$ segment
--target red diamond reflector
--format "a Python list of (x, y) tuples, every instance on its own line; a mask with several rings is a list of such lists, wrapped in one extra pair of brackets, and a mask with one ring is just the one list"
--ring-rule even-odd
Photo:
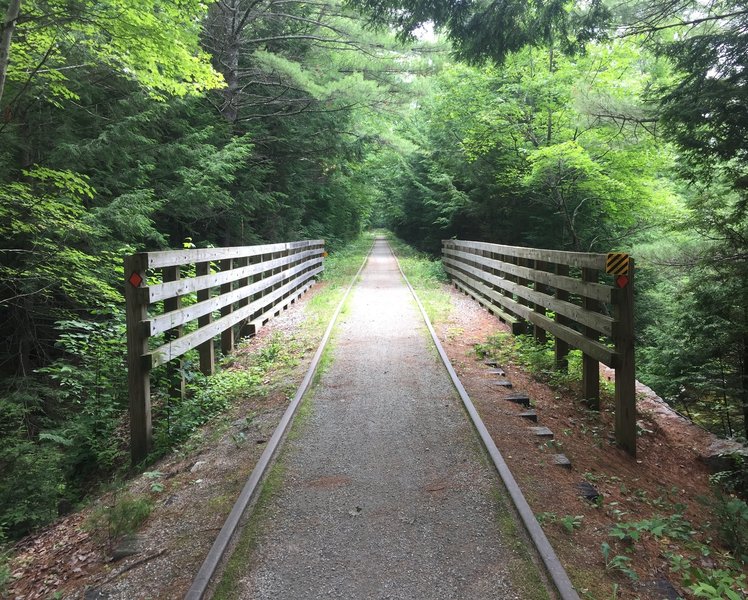
[(133, 287), (138, 288), (141, 284), (143, 281), (143, 277), (137, 272), (133, 272), (128, 279), (129, 282)]
[(626, 287), (629, 282), (629, 278), (624, 275), (620, 275), (616, 280), (616, 282), (619, 288), (623, 288)]

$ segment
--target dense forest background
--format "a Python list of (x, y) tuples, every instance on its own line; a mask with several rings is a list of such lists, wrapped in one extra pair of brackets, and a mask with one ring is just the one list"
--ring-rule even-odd
[(127, 463), (123, 429), (126, 413), (121, 258), (140, 249), (217, 246), (323, 237), (334, 251), (369, 226), (383, 226), (428, 252), (438, 253), (441, 239), (453, 237), (581, 251), (630, 251), (637, 260), (638, 376), (677, 408), (720, 435), (746, 438), (748, 406), (748, 81), (748, 10), (738, 2), (500, 0), (491, 2), (237, 0), (195, 1), (0, 0), (0, 371), (0, 538), (17, 538), (69, 508)]

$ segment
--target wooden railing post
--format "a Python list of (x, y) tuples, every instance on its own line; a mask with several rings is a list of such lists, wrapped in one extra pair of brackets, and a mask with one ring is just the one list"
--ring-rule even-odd
[(623, 288), (618, 290), (618, 300), (614, 305), (614, 316), (617, 322), (618, 329), (615, 335), (617, 360), (615, 366), (615, 432), (616, 442), (632, 456), (636, 457), (636, 406), (633, 305), (634, 299), (633, 287), (634, 283), (634, 260), (629, 257), (628, 282)]
[[(564, 371), (568, 370), (568, 356), (570, 348), (568, 343), (556, 337), (554, 346), (555, 354), (555, 368), (560, 371)], [(557, 264), (555, 266), (555, 274), (562, 276), (568, 276), (569, 272), (569, 266), (565, 264)], [(555, 297), (560, 300), (564, 301), (568, 300), (569, 295), (567, 291), (556, 287)], [(562, 325), (567, 325), (569, 320), (556, 312), (555, 321)]]
[[(545, 330), (536, 323), (533, 327), (533, 335), (536, 342), (540, 344), (545, 344), (547, 340), (547, 335)], [(545, 269), (545, 263), (538, 260), (532, 260), (530, 266), (530, 267), (537, 271), (541, 271)], [(544, 316), (547, 313), (545, 307), (540, 304), (533, 304), (533, 311)], [(535, 283), (535, 290), (544, 294), (548, 292), (547, 286), (540, 283)]]
[[(585, 353), (583, 353), (582, 387), (584, 400), (586, 401), (588, 408), (595, 410), (599, 410), (600, 393), (599, 376), (599, 362)], [(598, 271), (594, 269), (582, 268), (582, 280), (585, 282), (598, 283)], [(582, 301), (584, 309), (597, 312), (600, 304), (596, 301), (587, 297), (583, 297)], [(595, 329), (585, 326), (584, 331), (585, 336), (590, 339), (597, 340), (599, 336)]]
[[(250, 337), (255, 334), (255, 329), (254, 325), (249, 323), (249, 319), (244, 319), (239, 323), (238, 330), (238, 334), (240, 338)], [(251, 278), (247, 277), (239, 280), (238, 287), (241, 288), (248, 286), (251, 282)], [(251, 301), (251, 297), (247, 297), (239, 301), (239, 306), (240, 309), (248, 305)], [(239, 267), (244, 267), (250, 265), (250, 259), (245, 257), (239, 260)]]
[[(198, 350), (200, 359), (200, 371), (206, 375), (213, 375), (215, 367), (215, 352), (212, 338), (198, 346)], [(201, 276), (210, 274), (210, 262), (202, 262), (196, 264), (196, 272), (197, 276)], [(197, 296), (198, 303), (209, 299), (211, 295), (209, 287), (198, 291)], [(201, 327), (208, 325), (212, 322), (212, 313), (198, 317), (198, 326)]]
[[(183, 400), (186, 392), (182, 358), (175, 361), (170, 361), (167, 365), (167, 379), (169, 383), (169, 393), (170, 397), (177, 397)], [(180, 279), (180, 266), (170, 266), (162, 268), (162, 278), (164, 282), (175, 281)], [(181, 297), (175, 296), (164, 300), (164, 313), (177, 310), (182, 306)], [(165, 332), (164, 336), (165, 342), (181, 337), (184, 328), (180, 326)]]
[(140, 297), (138, 289), (146, 280), (147, 263), (145, 254), (137, 254), (124, 258), (127, 338), (129, 410), (130, 418), (131, 459), (133, 464), (137, 464), (146, 458), (152, 446), (152, 431), (150, 389), (150, 367), (143, 359), (148, 352), (148, 338), (143, 329), (143, 323), (147, 318), (147, 302)]
[[(221, 351), (223, 355), (228, 355), (233, 349), (235, 344), (234, 337), (234, 331), (233, 327), (229, 327), (221, 332)], [(225, 259), (221, 261), (221, 271), (229, 271), (232, 269), (233, 263), (232, 259)], [(221, 308), (220, 313), (222, 317), (231, 314), (233, 308), (231, 304), (230, 304)], [(223, 294), (231, 292), (232, 288), (232, 283), (227, 283), (220, 286), (220, 293)]]

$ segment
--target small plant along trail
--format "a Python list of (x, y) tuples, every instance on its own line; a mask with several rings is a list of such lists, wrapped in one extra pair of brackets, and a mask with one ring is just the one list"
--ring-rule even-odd
[(494, 471), (490, 468), (444, 368), (438, 358), (386, 242), (379, 239), (352, 297), (333, 343), (332, 360), (281, 455), (258, 508), (244, 532), (214, 597), (263, 599), (362, 598), (545, 598), (549, 597)]

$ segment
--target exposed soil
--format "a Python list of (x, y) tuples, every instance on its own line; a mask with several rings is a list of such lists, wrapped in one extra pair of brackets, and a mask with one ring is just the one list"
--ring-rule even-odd
[[(632, 458), (613, 444), (612, 401), (603, 399), (602, 412), (589, 411), (576, 391), (552, 389), (513, 364), (501, 364), (513, 389), (496, 386), (501, 377), (476, 354), (475, 344), (484, 344), (490, 335), (510, 328), (463, 294), (449, 287), (453, 308), (448, 319), (437, 325), (437, 331), (456, 370), (536, 515), (546, 513), (543, 527), (578, 591), (597, 599), (613, 597), (613, 583), (620, 585), (619, 598), (659, 599), (679, 596), (688, 597), (676, 576), (671, 574), (663, 552), (676, 547), (665, 537), (657, 540), (644, 535), (631, 554), (607, 534), (617, 520), (634, 521), (681, 512), (696, 530), (695, 539), (703, 541), (718, 537), (710, 524), (716, 520), (702, 500), (711, 497), (706, 466), (700, 458), (715, 438), (673, 411), (646, 386), (638, 385), (637, 413), (642, 434), (638, 439), (637, 459)], [(613, 546), (613, 553), (632, 557), (631, 566), (639, 578), (639, 582), (606, 567), (601, 548), (603, 541)], [(524, 391), (530, 398), (539, 418), (536, 424), (518, 416), (525, 408), (504, 399), (510, 394)], [(576, 485), (587, 480), (603, 497), (596, 504), (580, 497)], [(557, 521), (567, 515), (582, 517), (579, 528), (570, 533)], [(530, 431), (530, 426), (546, 426), (554, 432), (554, 441), (541, 440)], [(553, 455), (562, 453), (572, 461), (570, 470), (554, 464)], [(711, 558), (703, 557), (700, 566), (707, 568), (715, 566)], [(605, 367), (600, 372), (610, 380), (614, 374)]]

